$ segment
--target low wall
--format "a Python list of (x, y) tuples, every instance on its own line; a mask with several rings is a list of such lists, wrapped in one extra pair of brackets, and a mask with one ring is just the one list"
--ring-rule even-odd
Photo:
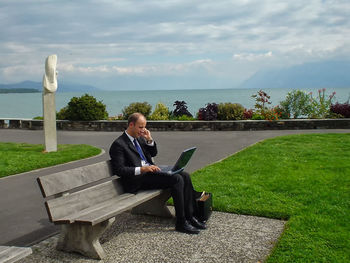
[[(350, 119), (290, 119), (286, 120), (273, 121), (257, 120), (227, 121), (147, 121), (147, 128), (153, 131), (233, 131), (256, 130), (275, 130), (312, 129), (350, 129)], [(73, 121), (57, 120), (57, 130), (84, 131), (123, 131), (127, 126), (127, 121)], [(43, 129), (43, 120), (21, 119), (0, 119), (0, 128), (5, 129), (20, 129), (39, 130)]]

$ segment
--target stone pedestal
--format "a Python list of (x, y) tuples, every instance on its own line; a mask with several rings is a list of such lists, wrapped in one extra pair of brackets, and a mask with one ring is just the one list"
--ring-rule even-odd
[(48, 152), (57, 151), (57, 141), (56, 120), (56, 112), (55, 97), (55, 93), (48, 93), (44, 92), (43, 95), (43, 107), (44, 123), (45, 145), (45, 151)]

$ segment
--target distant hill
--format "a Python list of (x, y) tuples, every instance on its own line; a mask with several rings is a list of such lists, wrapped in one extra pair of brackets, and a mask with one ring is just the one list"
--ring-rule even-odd
[(37, 89), (32, 89), (28, 88), (30, 89), (24, 88), (12, 88), (10, 89), (0, 88), (0, 94), (15, 93), (37, 93), (41, 92)]
[(350, 88), (350, 61), (326, 61), (328, 62), (308, 63), (304, 64), (282, 69), (278, 69), (266, 71), (259, 71), (241, 85), (240, 88), (253, 88), (257, 89), (272, 88), (291, 88), (295, 89), (312, 88)]
[[(33, 92), (42, 92), (42, 83), (40, 82), (28, 81), (23, 81), (23, 82), (11, 84), (0, 84), (0, 90), (3, 90), (16, 92), (16, 90), (21, 90), (22, 92), (26, 90), (27, 89), (32, 91)], [(58, 87), (57, 92), (85, 92), (96, 91), (100, 90), (95, 87), (90, 85), (78, 84), (68, 83), (64, 83), (58, 82)]]
[(27, 90), (27, 92), (41, 92), (42, 88), (41, 84), (39, 83), (34, 82), (30, 81), (23, 81), (23, 82), (12, 84), (0, 84), (0, 90), (5, 91), (1, 93), (16, 93), (19, 91), (21, 91), (21, 93)]

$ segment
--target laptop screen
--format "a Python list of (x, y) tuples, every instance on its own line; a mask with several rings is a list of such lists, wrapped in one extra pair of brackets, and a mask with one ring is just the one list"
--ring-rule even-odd
[(187, 149), (183, 151), (181, 155), (175, 165), (172, 169), (172, 171), (175, 171), (184, 168), (191, 158), (193, 154), (196, 149), (196, 147), (192, 147), (192, 148)]

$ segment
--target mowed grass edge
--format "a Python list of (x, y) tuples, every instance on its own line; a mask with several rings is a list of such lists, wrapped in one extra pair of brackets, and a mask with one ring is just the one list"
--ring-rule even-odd
[(193, 173), (193, 182), (197, 189), (212, 192), (214, 197), (214, 210), (226, 212), (288, 220), (285, 230), (266, 262), (350, 262), (350, 134), (307, 134), (285, 136), (266, 140), (256, 144), (220, 162), (208, 166)]
[(41, 168), (47, 167), (72, 161), (86, 158), (97, 155), (101, 153), (101, 149), (89, 145), (81, 144), (58, 145), (58, 149), (57, 152), (44, 153), (44, 146), (39, 144), (16, 143), (8, 142), (0, 142), (0, 178)]

